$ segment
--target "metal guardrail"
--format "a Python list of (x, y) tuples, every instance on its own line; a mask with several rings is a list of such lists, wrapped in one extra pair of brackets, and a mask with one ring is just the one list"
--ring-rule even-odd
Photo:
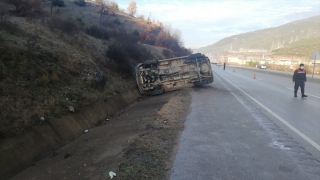
[[(257, 72), (268, 74), (275, 75), (277, 76), (291, 78), (292, 80), (293, 72), (288, 72), (273, 70), (268, 70), (270, 69), (264, 70), (249, 67), (241, 66), (229, 65), (229, 67), (241, 68)], [(314, 76), (312, 79), (311, 74), (307, 74), (307, 80), (308, 82), (319, 83), (320, 85), (320, 76)]]

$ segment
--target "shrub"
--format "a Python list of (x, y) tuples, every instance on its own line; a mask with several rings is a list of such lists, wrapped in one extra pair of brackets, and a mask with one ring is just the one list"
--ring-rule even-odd
[(119, 10), (119, 7), (117, 3), (115, 2), (111, 2), (110, 5), (111, 8), (117, 10)]
[(140, 34), (138, 30), (134, 30), (136, 31), (133, 31), (133, 35), (135, 36), (139, 36)]
[(31, 9), (32, 7), (32, 5), (30, 1), (18, 0), (5, 0), (9, 3), (12, 4), (15, 8), (15, 12), (19, 13), (20, 15), (24, 15), (24, 14), (26, 11)]
[(245, 62), (249, 65), (248, 66), (254, 67), (259, 64), (257, 63), (259, 62), (252, 61), (248, 62)]
[(109, 39), (109, 34), (104, 30), (100, 28), (95, 25), (92, 26), (88, 28), (86, 28), (86, 34), (87, 34), (94, 37), (101, 39), (105, 39), (105, 40)]
[(39, 77), (38, 85), (43, 86), (47, 85), (50, 81), (50, 79), (48, 75), (44, 74), (43, 75)]
[(28, 11), (24, 13), (25, 18), (26, 16), (26, 21), (30, 22), (34, 22), (36, 19), (36, 21), (40, 19), (41, 15), (41, 13), (34, 11)]
[(48, 21), (48, 25), (51, 30), (55, 30), (56, 29), (65, 34), (71, 35), (75, 35), (79, 30), (77, 25), (76, 22), (71, 19), (65, 19), (57, 17), (53, 17), (49, 20)]
[(123, 48), (120, 48), (120, 45), (116, 45), (114, 44), (112, 45), (108, 48), (108, 49), (106, 53), (106, 57), (107, 56), (112, 59), (116, 61), (119, 64), (123, 63), (125, 60), (125, 51), (124, 53)]
[(118, 65), (116, 67), (116, 71), (122, 73), (129, 75), (131, 75), (133, 71), (132, 67), (128, 58), (126, 58), (127, 54), (126, 56), (125, 48), (122, 47), (125, 45), (121, 44), (114, 44), (110, 46), (106, 52), (106, 56), (107, 56), (115, 61), (114, 62)]
[(143, 15), (138, 15), (137, 18), (140, 19), (144, 20), (145, 22), (145, 16)]
[(121, 23), (119, 19), (117, 17), (113, 22), (118, 25), (122, 24)]
[(32, 8), (34, 11), (35, 12), (42, 13), (43, 12), (43, 8), (41, 2), (41, 0), (33, 0), (32, 3)]
[(78, 0), (74, 1), (74, 5), (75, 4), (79, 6), (83, 6), (82, 7), (86, 6), (86, 4), (85, 0)]
[[(42, 7), (41, 2), (40, 0), (6, 0), (6, 2), (7, 2), (15, 7), (15, 11), (17, 14), (18, 12), (20, 16), (25, 16), (27, 12), (31, 11), (32, 9), (32, 12), (37, 12), (42, 13), (43, 11)], [(0, 12), (1, 20), (4, 13), (4, 11), (2, 11), (6, 8), (0, 6)]]
[(52, 0), (52, 4), (53, 6), (64, 7), (65, 5), (63, 0)]
[(139, 60), (140, 59), (142, 54), (140, 50), (138, 45), (133, 43), (131, 43), (127, 45), (125, 49), (125, 52), (131, 57), (136, 60)]
[(120, 42), (116, 45), (111, 45), (108, 50), (106, 55), (110, 58), (117, 61), (117, 63), (122, 64), (125, 62), (126, 62), (126, 57), (129, 57), (137, 62), (144, 59), (145, 51), (146, 50), (140, 48), (142, 47), (137, 44), (138, 43), (133, 43), (129, 41), (117, 41)]
[(185, 54), (187, 55), (191, 55), (193, 52), (193, 50), (192, 49), (182, 48)]
[(171, 53), (173, 52), (167, 49), (163, 49), (163, 54), (166, 58), (170, 58), (174, 57), (173, 53)]
[(107, 77), (104, 73), (103, 71), (99, 70), (97, 70), (94, 74), (92, 81), (92, 87), (96, 89), (103, 90), (106, 84), (107, 78)]
[(83, 18), (77, 18), (76, 20), (80, 25), (84, 26), (85, 24), (82, 19)]
[(130, 33), (127, 33), (127, 32), (125, 29), (121, 31), (113, 31), (112, 33), (112, 37), (115, 37), (119, 42), (128, 43), (126, 44), (132, 43), (136, 43), (138, 42), (140, 37), (138, 36), (136, 36)]
[(99, 14), (102, 15), (108, 15), (109, 12), (107, 8), (106, 10), (106, 8), (102, 6), (98, 11)]

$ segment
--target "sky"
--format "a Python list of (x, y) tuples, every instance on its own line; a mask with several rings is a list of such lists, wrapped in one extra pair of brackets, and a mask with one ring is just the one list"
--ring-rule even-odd
[[(313, 16), (320, 15), (320, 0), (136, 0), (137, 8), (137, 15), (143, 15), (147, 18), (151, 12), (151, 18), (158, 20), (164, 23), (164, 25), (168, 25), (181, 31), (185, 47), (190, 48), (197, 48), (213, 44), (221, 39), (234, 35), (266, 28), (275, 27), (297, 20), (307, 18)], [(115, 0), (121, 8), (126, 9), (130, 1), (131, 0)]]

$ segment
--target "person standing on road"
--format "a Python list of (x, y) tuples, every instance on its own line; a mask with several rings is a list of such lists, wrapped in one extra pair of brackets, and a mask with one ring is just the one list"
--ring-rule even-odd
[(304, 94), (304, 93), (305, 82), (307, 81), (306, 74), (306, 70), (304, 70), (304, 64), (300, 64), (300, 68), (294, 71), (293, 78), (293, 83), (295, 84), (294, 87), (294, 97), (297, 97), (297, 92), (299, 88), (300, 85), (302, 96), (303, 97), (308, 97), (308, 96)]
[(224, 61), (224, 69), (223, 69), (224, 71), (226, 67), (226, 63)]

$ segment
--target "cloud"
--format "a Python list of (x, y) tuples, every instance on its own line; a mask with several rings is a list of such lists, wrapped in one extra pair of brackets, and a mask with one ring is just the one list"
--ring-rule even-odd
[[(269, 0), (237, 0), (213, 0), (153, 0), (137, 0), (138, 13), (147, 16), (151, 13), (151, 17), (161, 21), (165, 24), (170, 24), (174, 27), (180, 29), (186, 46), (191, 47), (196, 44), (202, 46), (214, 43), (224, 37), (255, 30), (278, 26), (295, 20), (320, 14), (319, 9), (320, 1), (280, 0), (275, 1)], [(126, 7), (130, 0), (122, 0), (120, 6), (123, 5)]]

